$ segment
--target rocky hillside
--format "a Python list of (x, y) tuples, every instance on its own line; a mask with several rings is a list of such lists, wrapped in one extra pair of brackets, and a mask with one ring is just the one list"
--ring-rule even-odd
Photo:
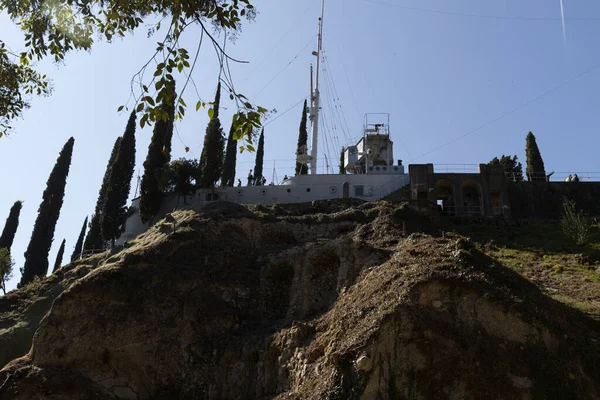
[[(504, 262), (523, 250), (485, 237), (492, 231), (518, 232), (519, 227), (494, 227), (468, 238), (469, 227), (444, 227), (407, 207), (381, 203), (321, 203), (272, 207), (244, 207), (226, 203), (215, 203), (172, 214), (116, 254), (106, 254), (61, 268), (56, 274), (0, 299), (0, 362), (7, 363), (0, 373), (0, 399), (384, 399), (483, 398), (506, 399), (599, 399), (600, 391), (600, 323), (594, 317), (599, 309), (600, 281), (595, 271), (593, 248), (583, 262), (569, 263), (574, 249), (564, 251), (566, 271), (554, 272), (554, 252), (534, 259), (529, 269)], [(557, 295), (586, 307), (568, 307)], [(579, 290), (555, 282), (577, 281)], [(539, 267), (544, 269), (536, 280), (529, 273)], [(542, 260), (547, 255), (553, 259), (548, 269)]]

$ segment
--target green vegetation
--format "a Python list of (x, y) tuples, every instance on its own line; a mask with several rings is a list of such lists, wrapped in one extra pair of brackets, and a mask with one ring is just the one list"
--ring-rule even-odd
[(263, 172), (264, 150), (264, 129), (262, 129), (259, 139), (256, 154), (255, 164), (254, 171), (254, 175), (255, 181), (257, 186), (262, 184)]
[(97, 200), (94, 213), (91, 220), (89, 230), (85, 240), (83, 250), (86, 251), (96, 250), (105, 248), (105, 243), (102, 237), (100, 222), (100, 216), (106, 200), (106, 194), (110, 181), (110, 175), (122, 141), (122, 136), (119, 136), (115, 141), (105, 172)]
[(10, 252), (15, 235), (18, 227), (19, 221), (20, 212), (22, 208), (22, 201), (16, 201), (11, 208), (3, 230), (0, 236), (0, 248), (6, 248)]
[(23, 267), (21, 280), (18, 287), (21, 287), (30, 282), (37, 276), (42, 277), (46, 275), (48, 268), (48, 257), (54, 234), (55, 229), (60, 213), (62, 207), (66, 182), (70, 167), (74, 143), (74, 138), (71, 137), (64, 146), (53, 169), (47, 182), (47, 186), (43, 194), (43, 199), (40, 205), (31, 238), (25, 254), (25, 262)]
[(61, 267), (64, 254), (65, 247), (66, 241), (64, 238), (63, 240), (60, 247), (58, 252), (56, 258), (52, 272), (53, 273)]
[(200, 175), (198, 183), (199, 187), (204, 188), (214, 188), (215, 184), (221, 177), (223, 165), (224, 140), (224, 136), (219, 117), (219, 110), (221, 87), (221, 83), (219, 82), (215, 96), (214, 109), (207, 127), (204, 139), (204, 144), (200, 159)]
[(600, 306), (598, 295), (600, 291), (600, 225), (590, 225), (589, 241), (582, 245), (577, 245), (563, 232), (560, 221), (545, 222), (541, 221), (523, 221), (520, 225), (514, 226), (469, 225), (452, 227), (454, 231), (474, 241), (477, 247), (500, 264), (512, 269), (534, 283), (554, 299), (580, 309), (596, 319), (600, 319)]
[(570, 201), (563, 204), (563, 211), (564, 215), (561, 221), (561, 227), (566, 236), (568, 236), (575, 244), (580, 245), (586, 244), (590, 237), (591, 231), (591, 224), (581, 210), (577, 211), (574, 201)]
[(523, 176), (522, 164), (518, 160), (517, 156), (515, 154), (513, 157), (502, 155), (499, 160), (496, 156), (487, 164), (490, 166), (498, 166), (502, 167), (506, 175), (507, 180), (515, 182), (520, 182), (524, 181)]
[(193, 194), (195, 190), (195, 183), (199, 173), (198, 161), (181, 158), (180, 159), (172, 161), (169, 166), (168, 181), (168, 185), (171, 191), (184, 199), (184, 204), (186, 204), (186, 196)]
[(237, 147), (237, 142), (234, 137), (235, 131), (235, 127), (232, 125), (230, 129), (227, 141), (226, 150), (224, 159), (223, 168), (221, 179), (222, 185), (231, 187), (234, 186), (235, 177), (236, 169)]
[[(299, 129), (299, 133), (297, 146), (297, 150), (296, 154), (303, 154), (306, 152), (307, 148), (308, 135), (307, 128), (307, 102), (305, 99), (303, 107), (301, 121)], [(295, 175), (304, 175), (308, 174), (308, 168), (306, 164), (296, 163)]]
[[(74, 261), (76, 258), (81, 257), (83, 244), (84, 239), (86, 230), (88, 223), (88, 217), (86, 216), (75, 246), (73, 252), (71, 256), (71, 261)], [(61, 263), (62, 261), (62, 254), (61, 256)]]
[[(49, 79), (31, 67), (38, 61), (50, 56), (56, 63), (63, 62), (67, 53), (74, 50), (92, 50), (96, 37), (111, 42), (116, 38), (124, 37), (141, 27), (150, 26), (146, 33), (151, 36), (160, 33), (156, 50), (147, 60), (140, 61), (141, 69), (131, 78), (131, 88), (134, 93), (134, 111), (141, 114), (140, 125), (168, 120), (169, 116), (161, 105), (165, 101), (170, 108), (177, 108), (177, 118), (183, 118), (187, 105), (183, 98), (203, 44), (213, 47), (221, 65), (221, 74), (226, 73), (230, 97), (236, 101), (237, 112), (234, 116), (237, 140), (245, 139), (246, 143), (251, 143), (252, 131), (261, 125), (261, 117), (268, 111), (260, 106), (252, 105), (243, 94), (235, 92), (231, 74), (224, 71), (224, 58), (235, 61), (225, 53), (221, 44), (213, 37), (214, 29), (222, 30), (230, 38), (235, 38), (240, 31), (242, 19), (254, 20), (256, 12), (249, 0), (201, 0), (180, 2), (172, 0), (142, 0), (133, 2), (116, 0), (107, 0), (98, 2), (54, 1), (20, 1), (0, 0), (0, 11), (18, 25), (23, 34), (24, 50), (16, 54), (0, 39), (0, 136), (11, 129), (10, 122), (21, 116), (24, 109), (29, 107), (29, 96), (50, 94)], [(188, 77), (178, 96), (171, 96), (175, 85), (173, 72), (179, 72)], [(192, 44), (197, 53), (190, 58), (190, 52), (180, 44), (191, 40), (198, 44)], [(201, 28), (202, 34), (188, 38), (184, 33), (193, 26)], [(195, 110), (207, 106), (199, 97)], [(117, 110), (125, 109), (125, 104)]]
[(167, 176), (166, 176), (168, 164), (170, 160), (171, 140), (173, 132), (173, 125), (174, 109), (165, 101), (162, 106), (165, 112), (171, 117), (166, 121), (158, 121), (154, 127), (152, 139), (149, 145), (146, 159), (144, 163), (144, 172), (141, 183), (140, 202), (140, 212), (141, 220), (145, 223), (151, 221), (159, 210), (163, 196), (163, 190), (166, 184)]
[(340, 155), (340, 159), (339, 172), (341, 174), (346, 174), (346, 171), (344, 167), (344, 155), (345, 149), (346, 148), (342, 147)]
[(0, 248), (0, 285), (2, 289), (4, 294), (6, 294), (6, 282), (12, 278), (13, 269), (14, 263), (10, 255), (10, 252), (5, 248)]
[(546, 174), (543, 160), (540, 153), (535, 137), (532, 132), (529, 132), (526, 138), (526, 148), (527, 166), (526, 170), (529, 181), (546, 181)]
[(122, 226), (126, 219), (127, 203), (130, 191), (131, 181), (133, 176), (135, 164), (135, 125), (136, 117), (134, 113), (131, 113), (124, 133), (111, 171), (108, 185), (100, 219), (100, 224), (103, 240), (114, 245), (114, 240), (120, 236)]

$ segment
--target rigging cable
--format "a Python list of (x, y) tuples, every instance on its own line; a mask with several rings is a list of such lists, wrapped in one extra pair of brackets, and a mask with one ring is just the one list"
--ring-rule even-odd
[(412, 159), (411, 162), (434, 152), (460, 140), (508, 116), (532, 104), (574, 81), (579, 78), (588, 74), (600, 66), (600, 62), (589, 68), (546, 91), (534, 98), (520, 105), (490, 121), (482, 125), (435, 148)]

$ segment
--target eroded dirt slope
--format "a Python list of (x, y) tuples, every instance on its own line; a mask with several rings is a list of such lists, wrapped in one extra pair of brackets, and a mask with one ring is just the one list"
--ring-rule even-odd
[(291, 398), (298, 399), (563, 398), (600, 399), (600, 348), (598, 323), (579, 311), (552, 300), (524, 278), (482, 253), (468, 239), (442, 233), (407, 207), (387, 204), (318, 204), (283, 207), (245, 207), (221, 203), (172, 214), (177, 224), (161, 221), (122, 252), (92, 267), (58, 296), (37, 330), (30, 353), (11, 362), (0, 373), (0, 399), (32, 399), (110, 398), (123, 399), (204, 399)]

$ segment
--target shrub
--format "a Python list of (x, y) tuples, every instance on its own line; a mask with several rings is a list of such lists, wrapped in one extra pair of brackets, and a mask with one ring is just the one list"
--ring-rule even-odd
[(572, 200), (563, 204), (563, 218), (561, 221), (561, 227), (566, 236), (573, 240), (578, 245), (582, 245), (588, 242), (591, 235), (591, 222), (586, 218), (581, 210), (576, 211), (575, 203)]

